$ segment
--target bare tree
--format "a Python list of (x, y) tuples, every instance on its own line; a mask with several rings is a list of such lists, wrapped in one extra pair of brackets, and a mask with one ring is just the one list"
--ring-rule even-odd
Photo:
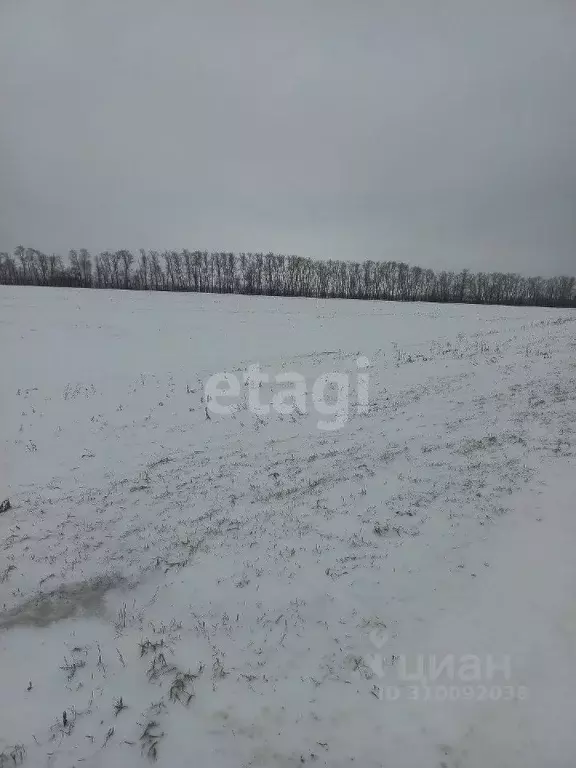
[(292, 255), (287, 256), (270, 253), (235, 253), (199, 251), (164, 251), (161, 262), (159, 252), (140, 250), (137, 265), (130, 250), (104, 251), (94, 257), (94, 265), (87, 249), (70, 250), (67, 267), (56, 254), (48, 256), (40, 251), (19, 245), (12, 255), (0, 252), (0, 284), (48, 285), (145, 290), (176, 290), (334, 298), (510, 304), (576, 307), (576, 277), (565, 276), (549, 278), (520, 276), (514, 273), (472, 273), (465, 269), (460, 272), (426, 270), (402, 262), (366, 260), (362, 262), (318, 261)]

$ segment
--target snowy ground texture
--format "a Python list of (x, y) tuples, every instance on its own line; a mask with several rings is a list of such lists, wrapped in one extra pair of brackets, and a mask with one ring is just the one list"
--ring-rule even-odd
[[(0, 765), (70, 766), (214, 766), (329, 766), (458, 768), (572, 766), (576, 757), (576, 481), (576, 312), (554, 310), (0, 287), (1, 425), (0, 501), (8, 496), (13, 507), (0, 515)], [(369, 412), (357, 414), (352, 397), (349, 421), (337, 432), (320, 431), (317, 413), (257, 416), (241, 404), (234, 416), (206, 416), (202, 385), (216, 371), (243, 371), (253, 362), (273, 374), (296, 370), (311, 383), (321, 372), (354, 370), (359, 353), (370, 359)], [(433, 669), (442, 659), (479, 658), (479, 679)], [(414, 674), (423, 656), (426, 674)]]

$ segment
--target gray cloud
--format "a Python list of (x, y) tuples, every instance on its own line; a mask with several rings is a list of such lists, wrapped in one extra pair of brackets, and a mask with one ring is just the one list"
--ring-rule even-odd
[(292, 0), (288, 3), (223, 0), (0, 0), (0, 248), (12, 248), (20, 241), (52, 252), (83, 246), (93, 250), (124, 247), (271, 250), (327, 258), (396, 258), (434, 267), (498, 268), (545, 274), (576, 271), (576, 6), (569, 0), (356, 0)]

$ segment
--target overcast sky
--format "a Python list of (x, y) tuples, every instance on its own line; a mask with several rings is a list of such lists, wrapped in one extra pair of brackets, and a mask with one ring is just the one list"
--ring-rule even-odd
[(92, 251), (121, 248), (267, 250), (324, 258), (403, 260), (437, 268), (505, 269), (537, 274), (576, 273), (576, 2), (570, 0), (77, 0), (0, 0), (0, 251), (22, 243), (50, 252), (85, 247)]

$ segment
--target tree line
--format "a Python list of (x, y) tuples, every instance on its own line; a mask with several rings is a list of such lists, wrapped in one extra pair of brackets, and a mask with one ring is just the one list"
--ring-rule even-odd
[(576, 278), (567, 276), (544, 278), (501, 272), (437, 271), (394, 261), (365, 261), (317, 260), (291, 255), (195, 251), (148, 251), (141, 249), (136, 256), (128, 250), (106, 251), (93, 256), (85, 249), (70, 250), (66, 263), (60, 255), (48, 255), (36, 249), (19, 246), (12, 253), (0, 252), (0, 284), (166, 291), (183, 291), (302, 297), (520, 305), (559, 307), (576, 307)]

